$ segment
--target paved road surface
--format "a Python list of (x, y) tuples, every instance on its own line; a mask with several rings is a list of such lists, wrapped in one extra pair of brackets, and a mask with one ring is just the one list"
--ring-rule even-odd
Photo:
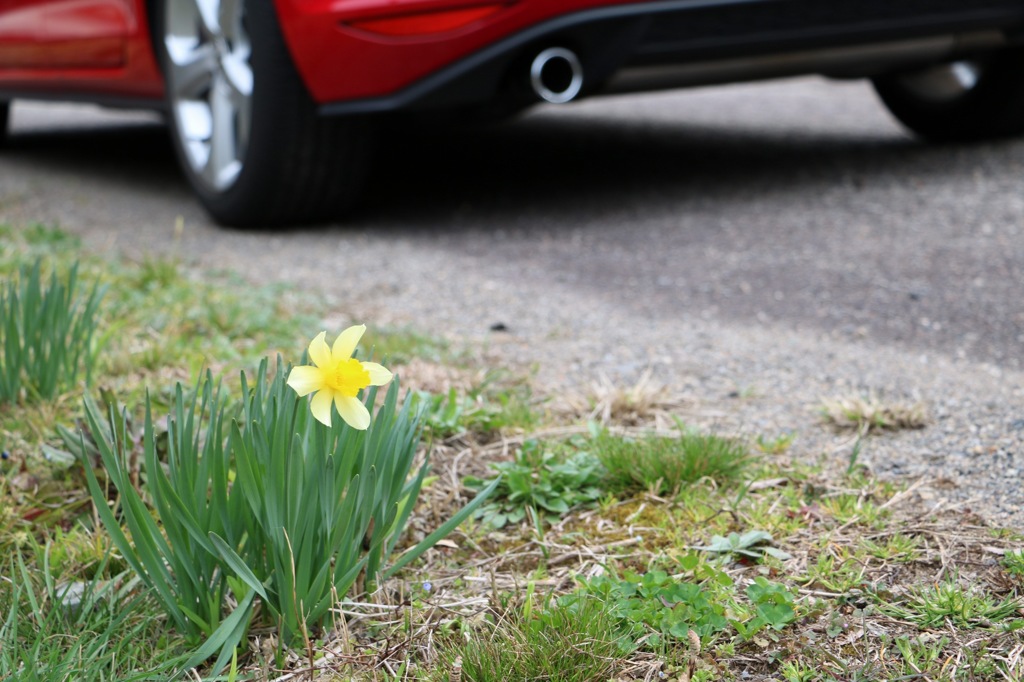
[[(844, 458), (849, 441), (821, 427), (813, 410), (820, 398), (869, 390), (930, 404), (935, 421), (924, 431), (874, 437), (866, 457), (879, 472), (939, 479), (925, 503), (970, 507), (1024, 527), (1024, 229), (1024, 142), (940, 147), (917, 143), (889, 119), (865, 84), (802, 80), (591, 101), (567, 107), (539, 109), (513, 124), (466, 131), (396, 130), (378, 151), (365, 202), (346, 224), (272, 234), (230, 232), (211, 225), (187, 192), (164, 132), (149, 115), (110, 115), (55, 105), (16, 105), (11, 142), (0, 158), (0, 221), (45, 221), (82, 234), (91, 248), (112, 248), (134, 256), (154, 250), (199, 264), (232, 267), (254, 278), (287, 278), (328, 297), (324, 317), (337, 326), (353, 317), (373, 323), (408, 324), (431, 333), (486, 341), (502, 357), (539, 364), (538, 384), (586, 384), (602, 373), (628, 383), (646, 368), (688, 400), (694, 420), (755, 433), (797, 428), (805, 456)], [(489, 332), (500, 321), (509, 332)]]

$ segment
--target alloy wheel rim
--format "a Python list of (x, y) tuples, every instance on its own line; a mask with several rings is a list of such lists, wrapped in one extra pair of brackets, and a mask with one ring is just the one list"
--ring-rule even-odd
[(167, 85), (170, 104), (185, 157), (195, 176), (212, 191), (223, 192), (234, 184), (242, 169), (251, 130), (253, 71), (250, 62), (251, 46), (244, 19), (243, 0), (170, 0), (165, 5), (165, 46), (168, 57)]
[(953, 101), (963, 96), (975, 88), (982, 77), (983, 65), (976, 60), (961, 60), (927, 68), (903, 75), (900, 80), (908, 90), (924, 100), (941, 103)]

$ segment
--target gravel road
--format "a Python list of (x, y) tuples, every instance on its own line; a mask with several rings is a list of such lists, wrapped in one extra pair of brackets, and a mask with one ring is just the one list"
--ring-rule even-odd
[(925, 429), (870, 435), (861, 459), (881, 474), (928, 479), (919, 492), (924, 505), (978, 511), (1000, 524), (1024, 528), (1024, 142), (940, 147), (916, 143), (892, 122), (864, 84), (801, 80), (601, 100), (538, 110), (511, 124), (467, 131), (402, 130), (380, 148), (365, 203), (347, 224), (265, 235), (222, 230), (209, 223), (178, 176), (167, 137), (151, 116), (101, 113), (72, 106), (16, 104), (12, 138), (0, 158), (0, 222), (50, 222), (81, 235), (90, 249), (175, 255), (198, 266), (231, 268), (257, 280), (290, 280), (325, 298), (324, 317), (334, 329), (351, 320), (413, 327), (427, 333), (487, 345), (496, 364), (537, 365), (536, 383), (551, 392), (587, 385), (603, 374), (626, 386), (647, 370), (681, 399), (686, 420), (726, 431), (771, 435), (796, 430), (795, 452), (845, 462), (852, 440), (823, 426), (817, 412), (821, 399), (874, 391), (892, 401), (925, 402), (933, 418)]

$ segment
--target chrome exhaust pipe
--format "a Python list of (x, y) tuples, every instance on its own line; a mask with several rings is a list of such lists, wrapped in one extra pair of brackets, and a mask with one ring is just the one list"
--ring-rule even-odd
[(530, 84), (535, 95), (544, 101), (555, 104), (563, 104), (571, 101), (579, 95), (583, 85), (583, 70), (580, 60), (573, 51), (562, 47), (550, 47), (537, 54), (530, 67)]

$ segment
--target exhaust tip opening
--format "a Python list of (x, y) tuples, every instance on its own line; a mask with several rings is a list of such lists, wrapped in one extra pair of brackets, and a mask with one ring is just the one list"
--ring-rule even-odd
[(583, 83), (583, 69), (577, 55), (569, 49), (553, 46), (542, 51), (533, 60), (530, 70), (530, 80), (533, 91), (541, 99), (552, 104), (563, 104), (571, 101), (580, 93)]

